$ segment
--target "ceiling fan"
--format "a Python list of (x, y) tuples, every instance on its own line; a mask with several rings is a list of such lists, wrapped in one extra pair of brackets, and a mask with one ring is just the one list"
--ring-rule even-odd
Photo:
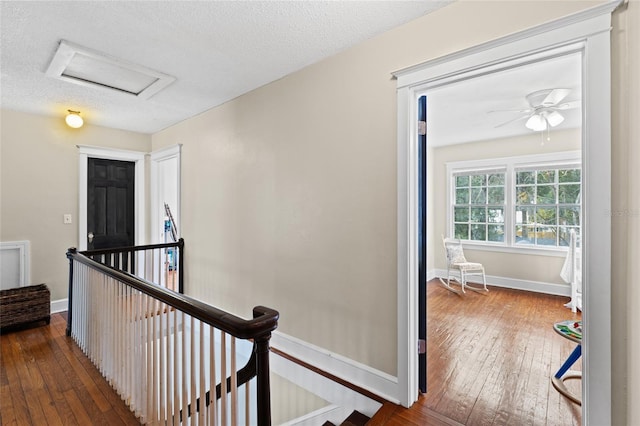
[(572, 90), (563, 88), (538, 90), (525, 96), (531, 108), (524, 109), (512, 110), (490, 111), (492, 112), (516, 111), (523, 115), (498, 125), (496, 127), (500, 127), (519, 120), (527, 119), (525, 126), (534, 131), (541, 131), (546, 130), (550, 127), (555, 127), (564, 121), (564, 116), (559, 112), (565, 110), (577, 108), (581, 105), (580, 100), (562, 102), (569, 94)]

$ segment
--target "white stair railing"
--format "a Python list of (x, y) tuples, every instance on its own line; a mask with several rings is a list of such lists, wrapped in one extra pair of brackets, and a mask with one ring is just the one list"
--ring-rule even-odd
[(254, 319), (245, 320), (183, 295), (98, 263), (71, 249), (67, 255), (70, 260), (70, 284), (67, 334), (71, 336), (143, 424), (182, 425), (270, 425), (269, 381), (268, 360), (270, 334), (277, 326), (278, 312), (260, 306), (254, 309)]

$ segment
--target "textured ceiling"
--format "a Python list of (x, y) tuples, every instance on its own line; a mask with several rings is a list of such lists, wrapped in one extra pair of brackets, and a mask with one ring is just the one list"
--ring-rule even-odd
[[(343, 50), (349, 47), (446, 5), (450, 1), (143, 1), (3, 1), (1, 5), (1, 108), (37, 114), (63, 117), (67, 109), (80, 110), (88, 123), (145, 133), (154, 133)], [(117, 58), (174, 76), (177, 81), (147, 100), (101, 88), (81, 86), (47, 77), (45, 73), (61, 39), (66, 40)]]

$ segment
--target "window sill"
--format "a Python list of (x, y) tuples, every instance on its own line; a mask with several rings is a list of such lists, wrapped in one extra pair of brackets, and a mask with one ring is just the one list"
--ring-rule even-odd
[(524, 255), (531, 255), (555, 257), (566, 257), (568, 248), (556, 248), (529, 246), (510, 246), (478, 243), (463, 241), (462, 244), (465, 250), (473, 250), (495, 252), (510, 253)]

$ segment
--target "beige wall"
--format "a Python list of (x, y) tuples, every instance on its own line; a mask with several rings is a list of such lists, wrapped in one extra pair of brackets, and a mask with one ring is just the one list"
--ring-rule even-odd
[[(244, 96), (153, 136), (153, 149), (183, 142), (183, 219), (188, 248), (188, 289), (210, 302), (248, 316), (254, 303), (268, 304), (283, 312), (280, 330), (395, 375), (396, 368), (396, 212), (396, 113), (395, 84), (389, 76), (392, 71), (506, 35), (588, 7), (589, 3), (577, 1), (539, 2), (518, 1), (506, 2), (460, 1)], [(0, 240), (32, 240), (32, 281), (49, 283), (54, 299), (66, 297), (66, 248), (77, 243), (77, 144), (108, 146), (149, 152), (149, 136), (89, 126), (73, 134), (59, 120), (2, 110), (0, 120)], [(635, 278), (640, 251), (640, 133), (638, 125), (640, 114), (640, 45), (640, 1), (632, 0), (613, 14), (613, 83), (613, 267), (612, 281), (613, 425), (640, 425), (640, 368), (637, 361), (640, 350), (640, 289)], [(62, 225), (62, 214), (74, 213), (74, 225)]]
[(612, 360), (614, 424), (640, 425), (640, 365), (638, 361), (640, 353), (640, 288), (637, 269), (640, 258), (640, 74), (640, 1), (632, 0), (625, 4), (613, 15), (612, 45), (612, 171), (612, 275), (611, 284), (612, 306)]
[[(446, 269), (445, 257), (440, 235), (449, 235), (446, 228), (447, 218), (447, 178), (446, 162), (475, 160), (549, 153), (567, 151), (579, 151), (581, 147), (581, 133), (579, 129), (554, 132), (550, 134), (551, 139), (542, 145), (539, 133), (516, 137), (433, 148), (430, 152), (434, 165), (430, 170), (430, 181), (434, 184), (430, 197), (432, 204), (441, 207), (433, 210), (434, 224), (434, 232), (429, 240), (429, 248), (434, 254), (435, 260), (428, 268)], [(488, 275), (514, 279), (561, 284), (569, 287), (559, 276), (565, 257), (498, 252), (464, 249), (469, 260), (483, 263)]]
[(188, 292), (245, 317), (258, 302), (274, 307), (282, 313), (279, 330), (394, 375), (396, 373), (397, 310), (396, 301), (396, 88), (390, 72), (487, 41), (585, 8), (586, 2), (548, 2), (543, 9), (537, 2), (458, 2), (250, 93), (153, 136), (153, 149), (183, 143), (183, 235), (189, 248), (187, 286)]
[[(68, 292), (68, 262), (65, 256), (66, 250), (78, 245), (78, 150), (75, 145), (90, 145), (148, 152), (150, 148), (151, 136), (88, 125), (76, 130), (65, 127), (63, 117), (53, 118), (5, 110), (1, 110), (0, 125), (0, 241), (30, 240), (31, 250), (31, 283), (46, 283), (50, 289), (52, 300), (66, 299)], [(73, 225), (63, 225), (63, 216), (66, 212), (73, 214)]]

